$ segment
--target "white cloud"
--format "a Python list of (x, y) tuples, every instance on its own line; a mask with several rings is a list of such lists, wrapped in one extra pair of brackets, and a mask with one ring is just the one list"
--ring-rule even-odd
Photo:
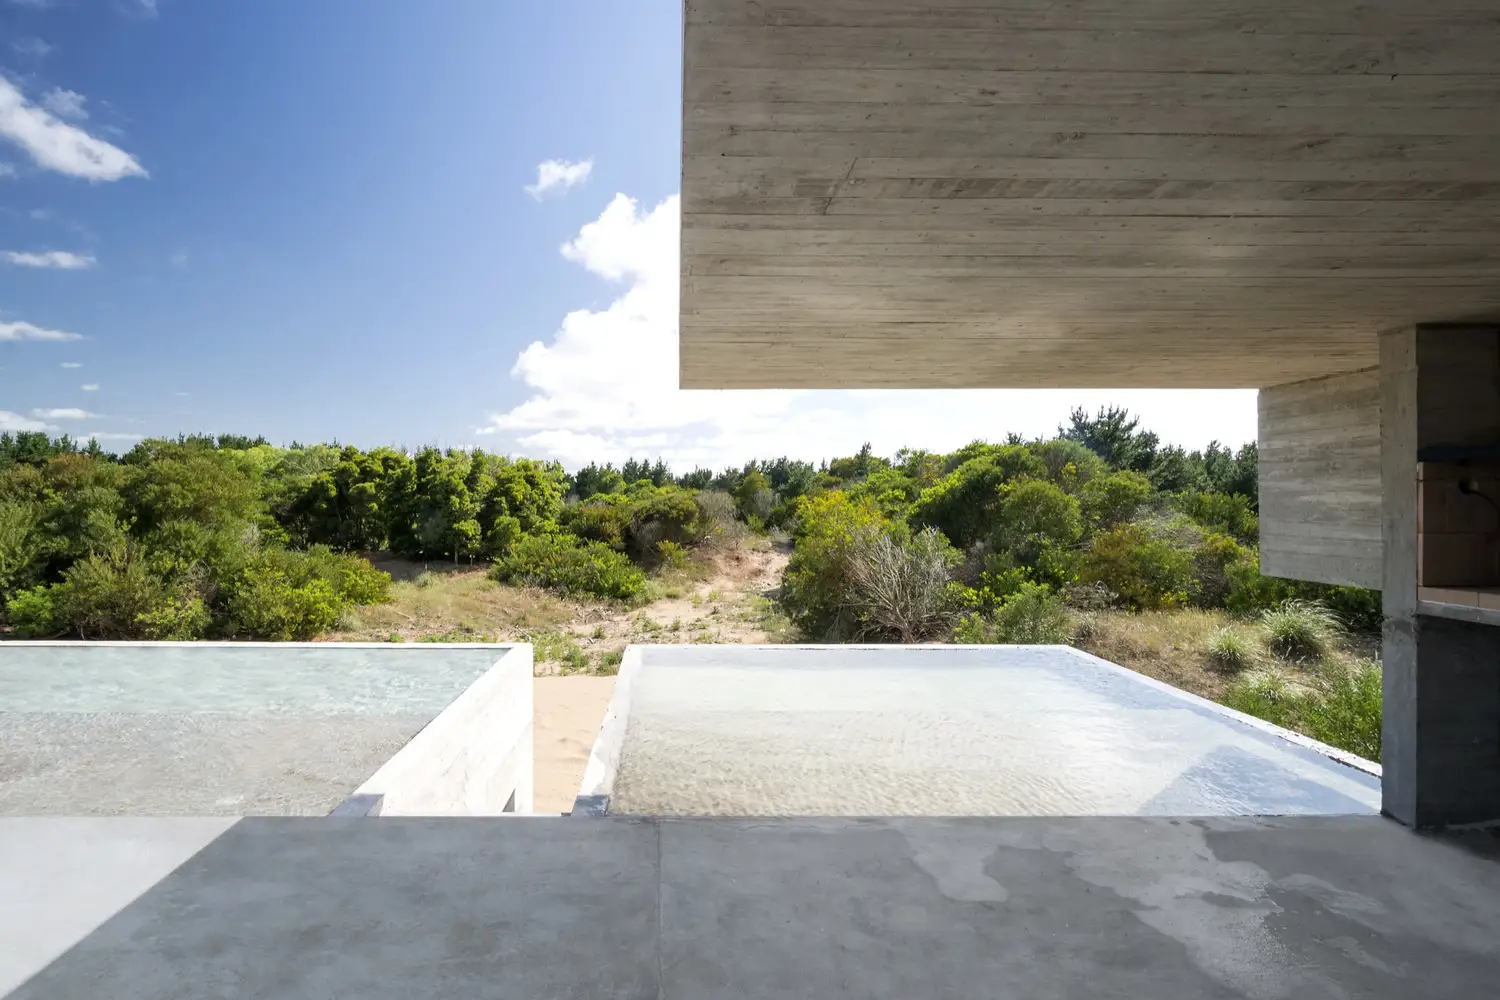
[(179, 250), (171, 255), (169, 259), (172, 266), (179, 269), (183, 269), (187, 267), (190, 261), (190, 257), (187, 251), (183, 250)]
[(973, 439), (1003, 440), (1008, 431), (1030, 436), (1052, 435), (1074, 406), (1125, 405), (1166, 442), (1199, 449), (1213, 439), (1236, 445), (1255, 439), (1255, 391), (1127, 390), (719, 391), (678, 389), (678, 199), (675, 195), (647, 212), (625, 195), (619, 195), (563, 249), (561, 255), (625, 289), (606, 309), (571, 311), (549, 340), (535, 342), (520, 352), (511, 374), (525, 385), (528, 396), (514, 408), (494, 414), (478, 433), (502, 436), (523, 453), (559, 459), (571, 468), (592, 461), (661, 456), (677, 467), (737, 465), (752, 457), (789, 456), (814, 460), (852, 454), (867, 440), (883, 455), (905, 446), (949, 451)]
[(60, 88), (54, 88), (43, 95), (40, 102), (42, 107), (60, 117), (78, 120), (86, 120), (89, 116), (84, 107), (87, 98), (76, 92)]
[(0, 410), (0, 432), (8, 431), (12, 432), (19, 431), (40, 431), (53, 429), (51, 426), (41, 421), (28, 418), (20, 414), (9, 411)]
[(82, 339), (79, 334), (39, 327), (29, 323), (18, 321), (10, 322), (0, 321), (0, 342), (29, 340), (34, 341), (69, 341)]
[(24, 59), (40, 60), (45, 58), (54, 51), (54, 46), (37, 37), (22, 37), (11, 42), (11, 49)]
[(81, 368), (83, 364), (76, 362), (62, 362), (59, 366), (65, 369), (72, 369)]
[(18, 176), (18, 171), (14, 164), (7, 162), (0, 161), (0, 178), (12, 178)]
[(587, 180), (592, 170), (593, 160), (590, 159), (578, 162), (571, 162), (560, 160), (547, 160), (538, 165), (536, 183), (526, 186), (524, 190), (533, 198), (539, 200), (547, 194), (557, 190), (565, 191)]
[(4, 258), (13, 265), (36, 268), (74, 270), (91, 268), (97, 260), (91, 255), (60, 251), (24, 252), (10, 251), (3, 254)]
[(76, 435), (76, 439), (84, 441), (95, 439), (102, 443), (111, 441), (126, 442), (140, 441), (145, 437), (141, 434), (120, 432), (88, 432)]
[(98, 391), (100, 387), (99, 384), (93, 383), (80, 385), (80, 389), (85, 392), (93, 392)]
[(131, 176), (147, 177), (147, 173), (131, 155), (116, 146), (92, 136), (76, 126), (62, 121), (49, 111), (28, 101), (18, 88), (4, 77), (0, 77), (0, 136), (9, 139), (28, 153), (39, 166), (65, 174), (94, 181), (112, 181)]
[(32, 417), (47, 420), (67, 420), (96, 418), (100, 416), (78, 408), (37, 408), (30, 411)]

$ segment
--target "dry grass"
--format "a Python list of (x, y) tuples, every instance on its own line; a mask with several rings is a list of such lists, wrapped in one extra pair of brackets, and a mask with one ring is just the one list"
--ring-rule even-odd
[[(1259, 645), (1262, 640), (1253, 626), (1222, 612), (1185, 609), (1134, 614), (1114, 611), (1095, 613), (1088, 633), (1075, 643), (1085, 651), (1209, 699), (1220, 701), (1237, 681), (1233, 673), (1222, 669), (1213, 661), (1210, 651), (1213, 635), (1223, 628), (1239, 627)], [(1369, 651), (1369, 641), (1358, 637), (1335, 643), (1326, 657), (1327, 663), (1352, 669)], [(1290, 679), (1295, 683), (1295, 669)]]
[(340, 633), (329, 637), (337, 641), (389, 641), (396, 635), (403, 641), (420, 641), (428, 636), (495, 635), (503, 642), (507, 636), (524, 630), (557, 627), (578, 617), (577, 606), (540, 590), (506, 586), (490, 581), (483, 569), (435, 572), (418, 582), (421, 567), (393, 586), (391, 603), (359, 608)]
[(533, 642), (538, 675), (612, 674), (616, 671), (627, 643), (778, 642), (790, 632), (785, 621), (765, 595), (772, 593), (787, 559), (786, 546), (746, 536), (735, 540), (717, 538), (699, 548), (683, 563), (653, 575), (654, 601), (634, 609), (603, 601), (565, 600), (538, 589), (509, 586), (491, 581), (482, 569), (413, 563), (383, 557), (377, 562), (396, 579), (390, 604), (359, 608), (329, 640), (347, 641)]

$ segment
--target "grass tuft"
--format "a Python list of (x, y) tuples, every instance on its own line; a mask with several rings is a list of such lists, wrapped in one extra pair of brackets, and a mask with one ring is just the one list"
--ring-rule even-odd
[(1231, 625), (1220, 628), (1209, 636), (1205, 648), (1208, 658), (1217, 668), (1230, 673), (1240, 673), (1252, 666), (1255, 661), (1255, 642), (1239, 628)]
[(1379, 761), (1381, 752), (1382, 685), (1380, 665), (1370, 660), (1362, 660), (1350, 667), (1329, 665), (1309, 687), (1294, 687), (1279, 673), (1244, 678), (1231, 687), (1222, 701), (1230, 707), (1373, 761)]
[(1262, 613), (1260, 619), (1264, 631), (1267, 648), (1277, 656), (1294, 661), (1317, 661), (1327, 656), (1344, 630), (1341, 620), (1323, 604), (1299, 600), (1289, 600)]

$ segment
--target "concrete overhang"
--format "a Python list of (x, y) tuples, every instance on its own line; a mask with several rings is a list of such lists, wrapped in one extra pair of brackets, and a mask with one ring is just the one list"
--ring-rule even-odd
[(1031, 387), (1252, 387), (1374, 366), (1377, 331), (1420, 322), (1500, 320), (1500, 15), (1483, 0), (765, 0), (690, 0), (686, 3), (680, 380), (684, 388)]

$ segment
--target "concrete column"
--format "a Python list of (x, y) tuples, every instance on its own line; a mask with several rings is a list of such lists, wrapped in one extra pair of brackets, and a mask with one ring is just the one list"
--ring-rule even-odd
[[(1421, 827), (1500, 820), (1500, 624), (1500, 613), (1471, 609), (1461, 618), (1425, 599), (1422, 575), (1432, 558), (1423, 559), (1419, 503), (1418, 462), (1433, 456), (1466, 469), (1483, 447), (1500, 444), (1500, 328), (1417, 327), (1383, 334), (1380, 345), (1384, 719), (1383, 724), (1383, 810), (1405, 824)], [(1475, 587), (1500, 586), (1498, 578), (1470, 580)], [(1496, 539), (1477, 534), (1471, 544), (1490, 546)]]

